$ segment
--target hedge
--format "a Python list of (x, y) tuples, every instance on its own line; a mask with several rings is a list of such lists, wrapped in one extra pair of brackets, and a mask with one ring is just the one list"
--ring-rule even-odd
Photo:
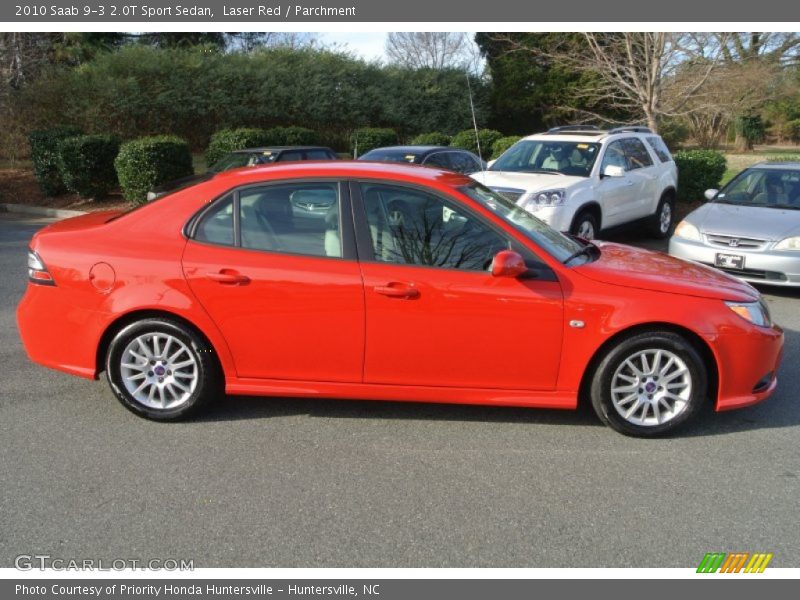
[(316, 145), (320, 143), (320, 138), (317, 132), (308, 128), (297, 126), (290, 126), (286, 127), (277, 127), (267, 131), (278, 141), (274, 142), (277, 145)]
[(373, 149), (398, 144), (398, 135), (393, 129), (387, 128), (361, 128), (355, 130), (351, 136), (351, 149), (358, 157)]
[[(476, 141), (476, 134), (474, 129), (466, 129), (456, 134), (451, 141), (450, 146), (468, 150), (477, 154), (478, 148)], [(480, 142), (481, 153), (483, 158), (491, 155), (493, 146), (495, 142), (503, 137), (502, 133), (496, 130), (488, 129), (483, 129), (478, 131), (478, 138)]]
[(118, 138), (108, 135), (82, 135), (64, 139), (59, 143), (58, 166), (59, 172), (66, 189), (85, 198), (101, 198), (118, 185), (117, 175), (114, 166), (114, 161), (118, 153), (120, 145)]
[(491, 147), (492, 152), (491, 155), (491, 159), (496, 159), (507, 150), (521, 139), (523, 139), (519, 136), (508, 136), (497, 139)]
[(45, 196), (54, 196), (65, 192), (66, 188), (63, 181), (58, 167), (59, 157), (59, 146), (64, 139), (82, 134), (81, 130), (73, 127), (59, 126), (53, 128), (31, 132), (28, 137), (30, 148), (30, 154), (37, 183)]
[(412, 139), (411, 144), (414, 145), (449, 146), (452, 139), (450, 135), (438, 131), (436, 132), (424, 133), (419, 135)]
[(726, 160), (724, 155), (719, 152), (711, 150), (683, 150), (675, 153), (673, 157), (678, 168), (678, 199), (688, 201), (701, 200), (706, 189), (718, 189), (722, 178), (726, 170)]
[(237, 129), (227, 129), (218, 131), (211, 136), (210, 142), (205, 154), (206, 163), (209, 167), (215, 163), (224, 155), (229, 152), (245, 148), (270, 145), (275, 145), (270, 136), (270, 132), (264, 129), (248, 128), (239, 128)]
[(140, 205), (146, 201), (147, 192), (154, 187), (166, 182), (193, 174), (192, 159), (188, 143), (183, 139), (173, 136), (155, 136), (140, 138), (123, 144), (114, 163), (124, 197)]

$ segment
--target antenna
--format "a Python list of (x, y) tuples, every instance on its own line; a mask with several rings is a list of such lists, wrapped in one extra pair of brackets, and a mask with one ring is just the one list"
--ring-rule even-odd
[(485, 161), (483, 160), (479, 137), (473, 98), (471, 90), (471, 84), (469, 78), (469, 71), (464, 74), (466, 76), (471, 112), (476, 138), (476, 144), (481, 165), (481, 171), (485, 173)]

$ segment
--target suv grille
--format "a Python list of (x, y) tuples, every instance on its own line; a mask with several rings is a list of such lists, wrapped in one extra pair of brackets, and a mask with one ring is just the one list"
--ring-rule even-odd
[(756, 238), (734, 236), (728, 235), (708, 233), (705, 238), (709, 244), (716, 246), (728, 248), (755, 249), (760, 249), (766, 244), (768, 240)]
[(511, 188), (497, 187), (491, 187), (490, 189), (495, 192), (501, 195), (512, 202), (516, 203), (519, 199), (526, 191), (522, 189)]

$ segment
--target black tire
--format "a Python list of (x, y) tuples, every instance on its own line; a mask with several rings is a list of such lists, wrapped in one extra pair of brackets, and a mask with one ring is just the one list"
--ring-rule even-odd
[[(575, 236), (582, 237), (589, 240), (596, 238), (599, 232), (599, 225), (596, 216), (590, 210), (581, 210), (575, 217), (570, 228), (570, 233)], [(584, 235), (588, 227), (591, 231), (591, 235), (587, 236)]]
[[(159, 421), (171, 421), (183, 419), (195, 413), (211, 399), (222, 394), (224, 389), (220, 366), (213, 348), (193, 330), (179, 322), (165, 318), (148, 318), (127, 325), (118, 332), (110, 343), (106, 358), (106, 375), (112, 391), (125, 408), (142, 417)], [(146, 377), (150, 381), (145, 390), (168, 386), (169, 393), (181, 394), (181, 400), (174, 400), (174, 407), (164, 404), (164, 408), (149, 406), (137, 399), (125, 384), (123, 368), (137, 377), (142, 374), (135, 385)], [(161, 361), (157, 353), (153, 353), (149, 366), (147, 360), (137, 364), (136, 370), (128, 369), (122, 363), (129, 364), (131, 357), (127, 350), (138, 340), (153, 340), (155, 335), (156, 345), (160, 339), (166, 347), (166, 340), (171, 339), (169, 352), (174, 354), (176, 349), (184, 351), (175, 360), (175, 373), (167, 369), (171, 364), (166, 362), (168, 350), (164, 348)], [(176, 367), (191, 360), (195, 361), (193, 365), (180, 367), (187, 370), (181, 375)], [(142, 350), (137, 350), (144, 360), (146, 356)], [(164, 390), (162, 399), (169, 394)], [(163, 375), (163, 379), (158, 379), (158, 375)]]
[(650, 233), (657, 239), (665, 239), (671, 235), (675, 222), (675, 199), (671, 193), (665, 193), (661, 198), (655, 213), (650, 219)]
[[(680, 334), (664, 331), (652, 331), (632, 335), (622, 339), (607, 351), (592, 374), (590, 393), (592, 405), (600, 420), (620, 433), (638, 437), (653, 437), (670, 433), (693, 418), (706, 400), (708, 380), (704, 364), (696, 348)], [(655, 367), (656, 361), (677, 357), (663, 377), (654, 376), (646, 378), (631, 377), (630, 363), (640, 367), (642, 363), (636, 361), (643, 356), (660, 351), (659, 360), (654, 353), (649, 359)], [(612, 388), (616, 384), (628, 382), (632, 379), (637, 382), (629, 384), (633, 389), (613, 395)], [(683, 385), (688, 380), (689, 388), (678, 388), (678, 395), (686, 395), (676, 402), (666, 396), (678, 386)], [(634, 404), (642, 406), (642, 413), (635, 409), (628, 419), (620, 411), (633, 409)], [(629, 393), (636, 397), (621, 405), (629, 397), (619, 397)], [(661, 411), (668, 406), (673, 401), (674, 410)], [(652, 415), (648, 424), (646, 415)], [(685, 373), (679, 373), (685, 366)], [(657, 421), (660, 416), (664, 422)]]

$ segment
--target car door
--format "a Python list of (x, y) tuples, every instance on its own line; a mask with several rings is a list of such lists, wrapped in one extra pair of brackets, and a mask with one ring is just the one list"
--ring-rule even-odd
[(190, 235), (183, 256), (183, 271), (193, 292), (223, 334), (232, 353), (238, 377), (310, 381), (361, 382), (364, 341), (364, 301), (362, 279), (355, 252), (347, 188), (336, 181), (301, 182), (256, 185), (241, 188), (215, 202), (190, 225)]
[[(495, 252), (515, 246), (506, 235), (477, 215), (451, 199), (415, 187), (377, 182), (360, 182), (352, 185), (362, 271), (365, 287), (366, 327), (364, 382), (372, 384), (413, 385), (470, 388), (552, 390), (556, 384), (560, 359), (563, 324), (563, 306), (561, 287), (554, 275), (534, 278), (494, 278), (488, 270)], [(391, 214), (403, 214), (402, 219), (389, 218)]]
[(634, 137), (622, 139), (628, 166), (628, 176), (633, 183), (634, 201), (626, 220), (632, 220), (653, 214), (656, 210), (658, 199), (658, 186), (659, 168), (655, 164), (650, 154), (642, 141)]
[[(607, 145), (601, 161), (599, 173), (599, 181), (596, 188), (596, 195), (602, 210), (602, 227), (605, 228), (626, 222), (637, 201), (636, 184), (630, 176), (628, 162), (622, 140), (616, 140)], [(605, 176), (607, 166), (620, 167), (623, 173), (619, 176)]]

